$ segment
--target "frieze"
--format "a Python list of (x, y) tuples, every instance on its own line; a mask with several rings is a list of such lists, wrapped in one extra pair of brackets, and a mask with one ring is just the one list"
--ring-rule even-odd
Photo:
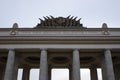
[(73, 32), (69, 31), (37, 31), (33, 32), (35, 31), (27, 32), (22, 31), (18, 32), (19, 35), (23, 35), (26, 36), (24, 35), (31, 36), (91, 36), (98, 35), (102, 35), (100, 31), (95, 32), (91, 32), (87, 31), (89, 32), (85, 31), (87, 32), (81, 31), (71, 31)]

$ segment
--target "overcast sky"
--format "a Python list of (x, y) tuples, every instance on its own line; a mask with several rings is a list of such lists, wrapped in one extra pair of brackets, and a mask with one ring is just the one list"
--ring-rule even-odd
[[(69, 70), (67, 69), (52, 69), (52, 80), (69, 80)], [(88, 69), (81, 69), (80, 73), (81, 79), (82, 80), (91, 80), (90, 77), (90, 70)], [(30, 72), (30, 80), (39, 80), (39, 69), (31, 69)], [(98, 73), (97, 72), (98, 76), (98, 80), (102, 80), (101, 71), (101, 69), (97, 69)], [(18, 80), (21, 80), (22, 78), (22, 69), (19, 69), (18, 78)]]
[(16, 22), (19, 24), (19, 27), (32, 27), (36, 26), (36, 25), (39, 21), (38, 17), (39, 18), (43, 18), (43, 16), (47, 16), (51, 15), (56, 17), (60, 16), (67, 17), (68, 15), (77, 16), (78, 18), (82, 18), (81, 22), (85, 25), (83, 26), (92, 27), (101, 27), (102, 23), (107, 23), (109, 27), (120, 27), (120, 0), (0, 0), (0, 27), (12, 27), (12, 24)]
[[(20, 28), (24, 27), (31, 28), (35, 26), (36, 26), (39, 21), (38, 17), (43, 19), (43, 16), (47, 16), (51, 15), (55, 17), (63, 16), (64, 17), (68, 17), (66, 16), (70, 15), (77, 17), (76, 16), (79, 18), (77, 19), (82, 18), (81, 22), (82, 22), (84, 26), (89, 28), (93, 27), (94, 28), (100, 28), (103, 22), (108, 24), (108, 27), (120, 27), (120, 0), (0, 0), (0, 28), (11, 28), (13, 24), (14, 23), (18, 23)], [(86, 77), (89, 73), (89, 71), (85, 71), (85, 70), (81, 73), (85, 75), (85, 78), (88, 78), (85, 80), (89, 80), (88, 77)], [(58, 72), (54, 74), (57, 74), (59, 77), (59, 72)], [(60, 80), (66, 80), (66, 78), (62, 79)], [(36, 80), (35, 77), (32, 78), (35, 80)], [(56, 80), (58, 80), (57, 78)], [(101, 80), (100, 78), (99, 80)]]

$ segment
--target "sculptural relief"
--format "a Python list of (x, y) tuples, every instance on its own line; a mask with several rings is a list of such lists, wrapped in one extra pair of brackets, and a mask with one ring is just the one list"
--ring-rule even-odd
[(70, 14), (68, 17), (54, 17), (50, 15), (50, 17), (48, 16), (44, 17), (43, 16), (44, 20), (39, 18), (40, 22), (41, 23), (37, 24), (38, 25), (34, 28), (47, 28), (45, 27), (49, 28), (51, 27), (58, 28), (84, 28), (82, 24), (80, 22), (81, 18), (77, 20), (77, 17), (72, 16), (71, 18)]

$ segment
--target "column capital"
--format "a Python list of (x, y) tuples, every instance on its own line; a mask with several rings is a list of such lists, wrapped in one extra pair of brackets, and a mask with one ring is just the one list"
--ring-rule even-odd
[(39, 50), (43, 51), (47, 51), (47, 48), (42, 48)]
[(79, 49), (73, 49), (73, 53), (77, 53), (75, 52), (79, 53)]
[(8, 48), (8, 50), (15, 51), (15, 48)]
[(41, 49), (41, 53), (47, 53), (47, 49)]
[(107, 48), (102, 50), (104, 51), (103, 52), (101, 57), (105, 55), (103, 54), (111, 53), (111, 49)]
[(78, 50), (80, 50), (78, 48), (74, 48), (73, 51)]
[(105, 49), (103, 50), (105, 51), (110, 51), (112, 49), (107, 48)]

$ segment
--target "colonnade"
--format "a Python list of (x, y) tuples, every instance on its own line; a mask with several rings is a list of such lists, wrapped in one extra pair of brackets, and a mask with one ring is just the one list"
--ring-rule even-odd
[[(0, 75), (0, 80), (17, 80), (18, 66), (18, 61), (20, 61), (16, 59), (18, 59), (14, 49), (9, 49), (6, 65), (5, 71), (3, 79), (2, 78)], [(101, 67), (102, 71), (102, 76), (103, 80), (115, 80), (113, 66), (111, 52), (109, 49), (105, 49), (103, 54), (102, 55)], [(47, 53), (48, 54), (46, 49), (41, 49), (40, 62), (40, 69), (39, 80), (51, 80), (51, 68), (49, 67), (47, 57), (48, 57)], [(72, 61), (72, 65), (70, 69), (69, 68), (69, 72), (70, 80), (81, 80), (80, 71), (80, 54), (79, 49), (73, 49)], [(94, 65), (90, 67), (91, 76), (91, 80), (98, 80), (97, 71), (97, 67)], [(29, 76), (30, 68), (26, 65), (23, 69), (23, 73), (22, 80), (29, 80)], [(0, 74), (2, 75), (4, 71), (1, 71), (4, 69), (0, 68)], [(117, 80), (119, 80), (118, 78)]]

